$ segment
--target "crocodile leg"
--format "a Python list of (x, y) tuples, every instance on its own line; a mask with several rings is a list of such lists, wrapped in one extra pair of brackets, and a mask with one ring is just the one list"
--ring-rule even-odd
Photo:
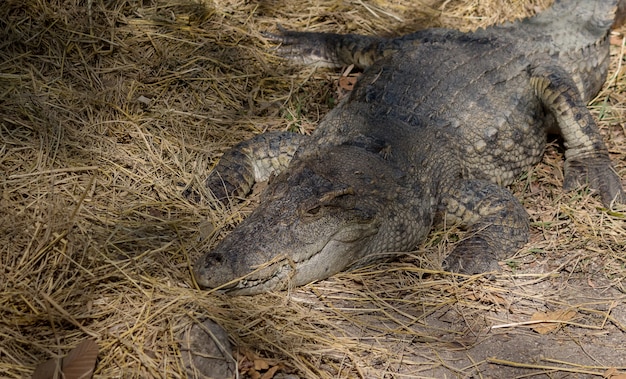
[(543, 104), (554, 116), (566, 147), (564, 172), (565, 170), (564, 189), (572, 190), (583, 185), (587, 185), (598, 192), (605, 206), (610, 206), (614, 202), (624, 203), (626, 199), (620, 179), (613, 168), (605, 145), (596, 123), (583, 101), (573, 80), (563, 69), (556, 67), (540, 67), (532, 70), (531, 83)]
[[(221, 201), (233, 196), (244, 196), (249, 193), (254, 183), (268, 180), (272, 175), (277, 174), (286, 168), (289, 164), (299, 146), (308, 138), (304, 135), (290, 132), (267, 132), (256, 136), (249, 140), (243, 141), (225, 153), (208, 177), (205, 182), (206, 187), (211, 191), (215, 198)], [(187, 190), (184, 195), (197, 201), (199, 197), (193, 190)]]
[(366, 68), (385, 55), (386, 50), (379, 47), (385, 39), (379, 37), (350, 34), (343, 34), (289, 31), (279, 27), (279, 34), (265, 33), (265, 37), (272, 41), (281, 45), (278, 49), (279, 55), (301, 64), (317, 64), (324, 67), (340, 67), (352, 64), (360, 68)]
[(528, 215), (520, 203), (509, 191), (489, 182), (478, 180), (467, 180), (454, 187), (446, 193), (442, 200), (442, 204), (446, 212), (446, 220), (458, 223), (468, 230), (468, 236), (460, 241), (444, 262), (444, 268), (452, 271), (473, 274), (498, 270), (497, 262), (514, 253), (526, 243), (529, 235), (529, 226)]

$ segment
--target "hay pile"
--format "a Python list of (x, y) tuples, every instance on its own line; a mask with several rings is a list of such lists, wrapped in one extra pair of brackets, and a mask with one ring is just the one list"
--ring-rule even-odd
[[(544, 373), (550, 377), (611, 376), (625, 368), (626, 311), (623, 300), (626, 269), (624, 213), (602, 211), (597, 198), (561, 192), (562, 158), (555, 143), (543, 162), (513, 187), (534, 220), (532, 242), (504, 267), (503, 273), (493, 283), (478, 276), (458, 284), (454, 277), (437, 273), (440, 258), (458, 237), (456, 229), (433, 233), (422, 249), (395, 262), (345, 274), (287, 293), (237, 298), (205, 293), (194, 288), (189, 269), (200, 253), (228, 233), (254, 207), (254, 199), (229, 207), (190, 204), (181, 194), (187, 185), (200, 182), (225, 149), (264, 130), (290, 130), (309, 133), (335, 102), (335, 72), (290, 66), (273, 55), (261, 32), (275, 29), (277, 23), (291, 29), (393, 35), (428, 26), (447, 26), (466, 30), (531, 13), (546, 6), (549, 0), (353, 1), (153, 1), (3, 0), (0, 5), (0, 371), (2, 378), (28, 377), (39, 362), (62, 355), (90, 336), (101, 346), (95, 378), (186, 377), (180, 353), (180, 331), (207, 316), (226, 328), (238, 350), (242, 368), (256, 358), (302, 378), (391, 377), (497, 377)], [(615, 46), (609, 83), (592, 108), (602, 127), (621, 178), (626, 178), (625, 154), (626, 79), (621, 71), (622, 52)], [(565, 321), (557, 330), (532, 330), (532, 317)]]

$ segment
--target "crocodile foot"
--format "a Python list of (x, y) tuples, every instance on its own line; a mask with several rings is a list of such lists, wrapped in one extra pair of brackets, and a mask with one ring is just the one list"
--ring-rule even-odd
[(495, 271), (499, 271), (498, 258), (493, 246), (491, 246), (485, 239), (478, 237), (462, 240), (443, 262), (443, 270), (471, 275)]
[(323, 67), (336, 67), (340, 66), (339, 59), (336, 55), (336, 52), (328, 47), (335, 44), (328, 41), (333, 39), (337, 35), (323, 33), (301, 32), (289, 31), (278, 25), (279, 32), (277, 34), (267, 32), (262, 35), (272, 42), (281, 45), (275, 49), (279, 55), (284, 58), (297, 63), (306, 65), (311, 64), (316, 64)]
[(365, 68), (371, 65), (375, 61), (384, 55), (377, 45), (385, 40), (379, 37), (350, 34), (321, 33), (315, 32), (300, 32), (287, 30), (279, 26), (278, 34), (264, 32), (263, 36), (272, 42), (280, 44), (277, 51), (280, 56), (300, 64), (313, 64), (323, 67), (337, 68), (352, 64), (360, 68)]
[(626, 203), (626, 197), (619, 177), (612, 167), (610, 160), (607, 156), (601, 156), (569, 158), (565, 160), (565, 168), (564, 189), (570, 191), (586, 184), (589, 188), (598, 192), (604, 205), (609, 207), (614, 203)]
[(498, 261), (512, 255), (528, 241), (529, 227), (528, 215), (517, 199), (508, 191), (492, 183), (479, 180), (466, 180), (453, 187), (442, 201), (446, 211), (446, 218), (453, 222), (457, 222), (468, 231), (467, 237), (459, 242), (452, 252), (444, 261), (443, 265), (446, 270), (470, 275), (488, 272), (499, 271)]

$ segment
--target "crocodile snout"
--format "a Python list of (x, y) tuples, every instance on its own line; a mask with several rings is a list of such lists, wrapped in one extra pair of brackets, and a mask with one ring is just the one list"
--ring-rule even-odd
[(227, 264), (227, 259), (223, 254), (219, 253), (210, 252), (201, 257), (196, 263), (193, 270), (194, 277), (197, 283), (201, 288), (208, 289), (216, 289), (227, 290), (236, 286), (238, 281), (232, 279), (236, 277), (236, 274), (230, 265)]

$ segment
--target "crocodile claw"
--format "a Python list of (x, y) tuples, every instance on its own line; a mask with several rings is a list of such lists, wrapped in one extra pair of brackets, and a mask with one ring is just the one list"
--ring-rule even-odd
[(584, 185), (588, 185), (590, 189), (594, 190), (598, 192), (604, 205), (608, 207), (615, 203), (626, 203), (626, 197), (619, 177), (612, 166), (608, 156), (594, 156), (596, 157), (574, 158), (566, 159), (564, 168), (565, 172), (564, 187), (565, 191), (571, 191)]
[(340, 67), (341, 65), (337, 63), (338, 58), (334, 52), (329, 49), (328, 38), (332, 39), (333, 34), (309, 32), (302, 32), (290, 31), (278, 25), (278, 33), (263, 32), (263, 36), (273, 43), (281, 44), (276, 49), (277, 53), (282, 57), (297, 63), (306, 65), (315, 64), (325, 67)]

